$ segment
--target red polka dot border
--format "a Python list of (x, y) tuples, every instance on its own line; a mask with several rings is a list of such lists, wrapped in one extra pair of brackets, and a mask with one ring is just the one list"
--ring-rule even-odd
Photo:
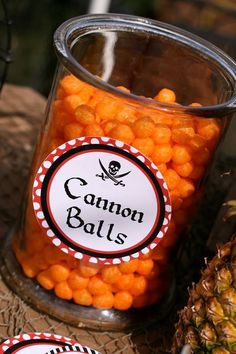
[[(65, 343), (65, 347), (60, 344), (60, 352), (68, 352), (68, 348), (71, 351), (84, 353), (95, 354), (101, 354), (95, 350), (83, 345), (72, 339), (61, 335), (56, 334), (44, 333), (35, 332), (33, 333), (29, 333), (21, 334), (6, 340), (0, 344), (0, 354), (6, 353), (10, 349), (12, 354), (14, 354), (14, 345), (16, 348), (16, 352), (18, 351), (17, 346), (21, 343), (22, 345), (20, 346), (21, 350), (26, 349), (30, 344), (30, 349), (33, 353), (33, 347), (42, 344), (42, 342), (48, 341), (49, 343), (52, 342), (54, 347), (57, 345), (56, 342)], [(58, 353), (57, 348), (53, 348), (49, 353), (53, 352)], [(25, 343), (25, 345), (22, 344)]]
[[(108, 137), (83, 137), (71, 140), (61, 145), (52, 151), (42, 163), (35, 177), (32, 194), (33, 194), (33, 206), (37, 220), (53, 244), (58, 247), (61, 251), (74, 257), (79, 260), (81, 260), (95, 264), (97, 263), (102, 264), (118, 264), (132, 260), (146, 254), (155, 248), (167, 232), (171, 217), (171, 204), (167, 185), (162, 175), (155, 164), (139, 151), (135, 148), (121, 141), (115, 140)], [(45, 176), (52, 165), (58, 158), (68, 151), (80, 146), (89, 145), (92, 144), (109, 145), (125, 151), (134, 156), (148, 167), (157, 180), (161, 189), (164, 198), (165, 208), (163, 224), (155, 238), (150, 244), (139, 251), (129, 255), (119, 258), (109, 258), (109, 256), (99, 257), (93, 257), (85, 253), (80, 252), (64, 244), (50, 228), (43, 212), (41, 202), (41, 192), (42, 186)]]

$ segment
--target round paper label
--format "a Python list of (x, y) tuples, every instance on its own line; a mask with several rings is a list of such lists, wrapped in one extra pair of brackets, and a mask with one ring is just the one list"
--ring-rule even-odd
[(72, 140), (60, 146), (51, 153), (42, 164), (36, 175), (33, 188), (33, 204), (37, 219), (51, 239), (53, 244), (57, 246), (64, 252), (72, 255), (78, 259), (82, 259), (93, 263), (116, 264), (136, 258), (154, 248), (166, 233), (171, 215), (171, 209), (167, 186), (156, 166), (136, 149), (119, 141), (108, 138), (95, 138), (87, 137)]
[(43, 354), (66, 353), (70, 353), (74, 352), (81, 353), (98, 354), (100, 353), (83, 345), (69, 338), (62, 336), (54, 334), (44, 333), (30, 333), (16, 336), (7, 340), (0, 344), (0, 354), (33, 354)]

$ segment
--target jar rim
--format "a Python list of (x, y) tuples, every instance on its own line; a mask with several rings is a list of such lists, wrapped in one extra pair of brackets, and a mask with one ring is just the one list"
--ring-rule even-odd
[[(60, 25), (56, 30), (54, 34), (54, 48), (59, 59), (66, 69), (86, 82), (102, 90), (128, 100), (134, 103), (144, 104), (150, 108), (169, 113), (184, 113), (206, 117), (215, 116), (219, 117), (228, 115), (236, 110), (236, 62), (227, 54), (216, 46), (204, 39), (196, 35), (175, 26), (158, 21), (132, 15), (115, 14), (103, 14), (85, 15), (71, 18)], [(175, 40), (192, 48), (202, 56), (218, 64), (228, 75), (232, 82), (232, 96), (224, 102), (215, 105), (199, 106), (176, 105), (172, 104), (159, 102), (149, 98), (139, 96), (119, 89), (94, 75), (82, 66), (74, 57), (71, 52), (71, 47), (76, 40), (86, 34), (100, 32), (104, 30), (138, 30)]]

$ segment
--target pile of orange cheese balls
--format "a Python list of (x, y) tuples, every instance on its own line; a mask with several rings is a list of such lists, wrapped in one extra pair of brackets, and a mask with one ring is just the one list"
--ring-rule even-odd
[[(32, 208), (32, 201), (29, 201), (26, 213), (25, 236), (25, 249), (20, 249), (16, 238), (14, 245), (16, 256), (26, 276), (31, 278), (35, 278), (43, 288), (54, 291), (57, 297), (67, 300), (71, 300), (80, 305), (104, 309), (114, 308), (118, 310), (127, 310), (132, 307), (139, 308), (156, 303), (161, 299), (168, 289), (170, 280), (169, 276), (171, 251), (175, 245), (181, 232), (191, 220), (192, 215), (201, 197), (202, 192), (198, 187), (200, 181), (212, 156), (220, 136), (221, 128), (219, 121), (213, 118), (205, 119), (191, 115), (165, 112), (153, 109), (141, 104), (131, 104), (120, 96), (115, 97), (81, 81), (73, 75), (66, 75), (60, 82), (56, 98), (51, 109), (46, 142), (40, 163), (54, 149), (68, 140), (84, 136), (106, 136), (122, 141), (135, 147), (156, 164), (163, 176), (168, 186), (173, 212), (168, 232), (156, 248), (140, 258), (116, 265), (97, 265), (85, 263), (65, 254), (52, 244), (38, 224)], [(177, 105), (175, 92), (164, 87), (152, 100)], [(125, 87), (118, 87), (118, 89), (129, 92)], [(191, 105), (198, 106), (198, 102)]]

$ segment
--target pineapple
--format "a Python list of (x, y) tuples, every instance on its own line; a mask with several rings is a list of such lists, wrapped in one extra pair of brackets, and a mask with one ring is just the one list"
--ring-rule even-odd
[[(173, 354), (179, 354), (182, 347), (186, 344), (190, 344), (192, 354), (236, 354), (236, 237), (235, 237), (218, 250), (218, 254), (214, 257), (202, 274), (200, 281), (195, 286), (195, 283), (190, 291), (188, 305), (180, 312), (179, 321), (177, 325), (172, 350)], [(235, 211), (236, 201), (231, 203), (230, 217)]]

